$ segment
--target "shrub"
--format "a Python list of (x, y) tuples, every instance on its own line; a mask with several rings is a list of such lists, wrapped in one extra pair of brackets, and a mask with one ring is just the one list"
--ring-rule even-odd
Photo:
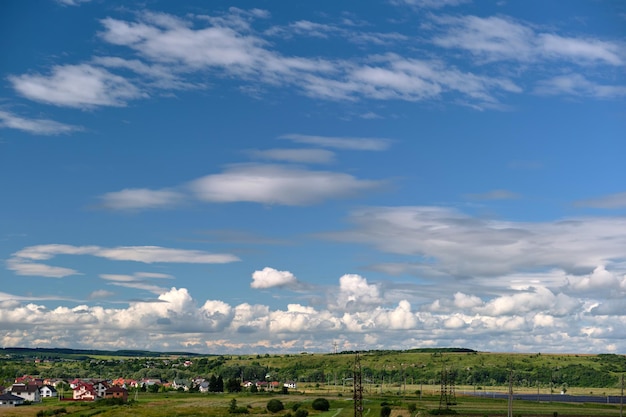
[(308, 410), (307, 410), (303, 408), (299, 408), (295, 413), (295, 417), (308, 417)]
[(330, 408), (330, 404), (328, 400), (324, 398), (316, 398), (312, 403), (312, 407), (314, 410), (323, 411), (328, 411)]
[(408, 410), (410, 414), (414, 413), (417, 409), (417, 405), (414, 403), (410, 403), (408, 406)]
[(457, 411), (452, 409), (434, 409), (429, 411), (429, 414), (434, 415), (453, 415), (457, 414)]
[(248, 414), (249, 410), (245, 407), (241, 407), (237, 405), (237, 401), (233, 398), (230, 402), (229, 407), (229, 413), (234, 414)]
[(391, 414), (391, 407), (385, 405), (381, 407), (380, 413), (380, 417), (389, 417)]
[(267, 410), (273, 413), (276, 413), (283, 410), (284, 409), (284, 405), (283, 404), (280, 400), (276, 399), (273, 399), (269, 400), (266, 406)]

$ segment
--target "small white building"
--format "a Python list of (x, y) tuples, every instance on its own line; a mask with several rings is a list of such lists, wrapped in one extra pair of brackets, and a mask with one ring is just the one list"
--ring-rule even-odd
[(13, 407), (24, 404), (24, 399), (21, 397), (8, 393), (3, 393), (5, 394), (0, 394), (0, 408), (7, 407)]
[(55, 397), (59, 396), (57, 391), (53, 386), (49, 385), (44, 385), (39, 388), (40, 394), (42, 398)]

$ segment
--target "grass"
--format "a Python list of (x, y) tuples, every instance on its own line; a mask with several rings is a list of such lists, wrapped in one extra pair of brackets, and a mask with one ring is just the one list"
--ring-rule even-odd
[[(233, 396), (227, 395), (175, 395), (165, 398), (165, 394), (145, 397), (132, 405), (102, 407), (96, 403), (78, 404), (48, 401), (42, 404), (2, 409), (0, 413), (3, 417), (18, 417), (35, 416), (39, 410), (53, 410), (62, 407), (69, 412), (63, 416), (74, 417), (84, 416), (119, 417), (133, 416), (138, 417), (193, 417), (197, 416), (212, 417), (228, 416), (228, 405)], [(590, 417), (619, 416), (619, 406), (602, 404), (541, 403), (522, 401), (514, 401), (513, 415), (525, 417), (552, 417), (555, 410), (559, 417)], [(392, 417), (414, 417), (428, 415), (427, 410), (438, 409), (440, 399), (429, 395), (420, 401), (416, 396), (402, 399), (381, 397), (373, 399), (364, 399), (364, 417), (379, 417), (382, 401), (387, 401), (392, 407)], [(352, 399), (337, 397), (331, 399), (331, 410), (320, 413), (311, 409), (310, 404), (316, 396), (298, 395), (275, 396), (285, 403), (285, 410), (275, 415), (282, 416), (291, 411), (291, 405), (296, 402), (308, 410), (311, 417), (349, 417), (354, 415)], [(481, 398), (459, 397), (453, 409), (457, 411), (457, 416), (489, 417), (507, 415), (507, 401)], [(269, 397), (246, 396), (236, 397), (238, 405), (247, 407), (250, 416), (268, 417), (275, 416), (264, 409)], [(409, 415), (408, 406), (410, 402), (416, 403), (416, 413)]]
[[(311, 417), (352, 417), (354, 414), (351, 396), (323, 396), (330, 400), (331, 408), (328, 412), (317, 412), (310, 407), (314, 399), (320, 397), (319, 393), (307, 394), (273, 395), (265, 394), (245, 394), (236, 396), (229, 394), (191, 394), (174, 392), (166, 394), (144, 394), (133, 404), (118, 406), (102, 406), (97, 403), (77, 403), (48, 400), (41, 404), (1, 409), (0, 414), (4, 417), (17, 417), (36, 416), (38, 411), (65, 408), (68, 413), (60, 416), (77, 417), (97, 416), (106, 417), (192, 417), (197, 416), (214, 417), (229, 416), (228, 409), (230, 401), (235, 397), (238, 405), (248, 408), (250, 417), (280, 417), (292, 411), (291, 406), (296, 403), (308, 410)], [(559, 417), (608, 416), (619, 416), (619, 405), (595, 404), (541, 403), (516, 400), (513, 405), (513, 415), (525, 417), (552, 417), (555, 411)], [(399, 396), (395, 395), (371, 395), (364, 398), (364, 417), (379, 417), (381, 405), (384, 401), (392, 407), (392, 417), (415, 417), (428, 416), (427, 411), (439, 408), (439, 397), (435, 395), (423, 395), (421, 402), (416, 395)], [(458, 395), (457, 405), (452, 407), (457, 411), (456, 417), (507, 416), (507, 401), (485, 398), (480, 398)], [(285, 410), (274, 415), (264, 408), (270, 398), (279, 398), (285, 405)], [(408, 408), (409, 403), (416, 404), (416, 412), (410, 416)]]

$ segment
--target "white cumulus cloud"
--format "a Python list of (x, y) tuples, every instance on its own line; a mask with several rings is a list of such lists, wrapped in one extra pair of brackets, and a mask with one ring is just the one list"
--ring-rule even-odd
[(252, 288), (262, 289), (276, 287), (293, 286), (299, 284), (297, 279), (290, 271), (281, 271), (268, 267), (263, 268), (265, 269), (254, 271), (252, 275), (253, 282), (251, 284)]

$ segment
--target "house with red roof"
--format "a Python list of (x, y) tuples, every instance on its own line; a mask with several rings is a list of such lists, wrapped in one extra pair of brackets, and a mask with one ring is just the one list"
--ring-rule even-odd
[(97, 392), (93, 385), (88, 383), (80, 382), (73, 390), (73, 399), (79, 401), (95, 401), (97, 398)]

